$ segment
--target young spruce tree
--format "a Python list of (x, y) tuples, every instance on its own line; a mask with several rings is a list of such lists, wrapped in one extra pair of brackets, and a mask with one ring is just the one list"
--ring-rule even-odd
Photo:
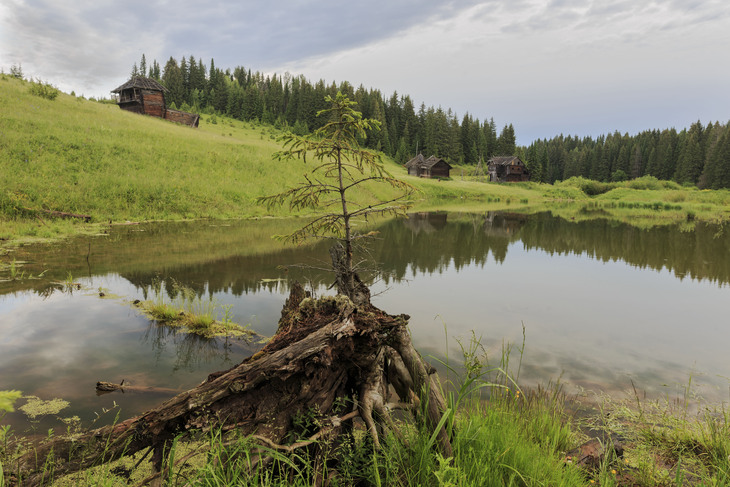
[[(328, 95), (324, 100), (331, 106), (318, 112), (317, 116), (328, 116), (327, 123), (310, 135), (302, 136), (289, 133), (282, 137), (283, 150), (273, 155), (276, 160), (314, 159), (315, 165), (300, 184), (278, 194), (259, 198), (259, 202), (272, 206), (288, 204), (291, 210), (310, 209), (317, 215), (308, 223), (291, 234), (279, 237), (291, 242), (300, 243), (309, 238), (334, 238), (339, 241), (331, 250), (338, 292), (346, 295), (357, 304), (363, 304), (370, 296), (364, 297), (360, 292), (363, 286), (356, 274), (357, 269), (353, 259), (353, 244), (359, 239), (373, 235), (372, 233), (360, 234), (355, 229), (355, 222), (366, 219), (370, 215), (404, 215), (409, 205), (405, 199), (415, 190), (411, 185), (394, 177), (385, 169), (381, 154), (361, 147), (357, 139), (364, 140), (367, 131), (380, 128), (380, 122), (364, 118), (352, 107), (357, 104), (338, 91), (335, 99)], [(367, 182), (385, 183), (400, 191), (397, 195), (386, 201), (375, 200), (364, 203), (351, 197), (354, 190)]]

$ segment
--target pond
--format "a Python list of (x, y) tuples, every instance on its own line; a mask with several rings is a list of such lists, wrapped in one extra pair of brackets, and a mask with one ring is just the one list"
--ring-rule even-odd
[[(389, 313), (409, 313), (414, 345), (435, 361), (461, 362), (460, 343), (468, 344), (472, 336), (480, 338), (491, 364), (498, 365), (504, 348), (512, 346), (511, 369), (523, 385), (561, 381), (569, 392), (584, 390), (622, 395), (634, 394), (682, 399), (687, 389), (713, 403), (730, 400), (730, 325), (730, 235), (723, 226), (696, 222), (643, 229), (603, 219), (570, 221), (548, 214), (488, 213), (483, 214), (429, 213), (373, 225), (379, 234), (368, 247), (380, 277), (372, 286), (374, 304)], [(170, 293), (175, 285), (192, 289), (201, 301), (214, 304), (265, 337), (273, 334), (291, 281), (298, 280), (318, 295), (328, 293), (332, 277), (320, 269), (327, 266), (327, 243), (292, 248), (269, 237), (291, 231), (303, 221), (262, 219), (255, 221), (146, 224), (110, 227), (106, 235), (72, 240), (59, 244), (22, 247), (0, 257), (6, 266), (0, 277), (0, 390), (17, 389), (45, 400), (60, 396), (71, 403), (62, 416), (78, 415), (86, 426), (100, 414), (100, 423), (137, 414), (204, 380), (208, 373), (230, 367), (255, 351), (262, 344), (234, 339), (208, 339), (177, 333), (150, 321), (130, 302), (150, 297), (155, 289)], [(98, 380), (158, 388), (150, 392), (96, 395), (94, 386)], [(22, 431), (29, 423), (18, 410), (3, 419)], [(15, 261), (15, 280), (9, 280), (8, 264)]]

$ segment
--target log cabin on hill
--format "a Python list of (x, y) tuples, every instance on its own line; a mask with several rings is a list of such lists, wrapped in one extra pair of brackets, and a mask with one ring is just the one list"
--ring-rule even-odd
[(500, 156), (490, 158), (488, 162), (488, 171), (490, 176), (490, 180), (494, 182), (512, 182), (529, 181), (529, 170), (521, 159), (515, 156)]
[(111, 91), (117, 95), (117, 103), (121, 109), (136, 113), (150, 115), (197, 128), (199, 124), (200, 115), (172, 109), (166, 107), (165, 94), (168, 90), (154, 79), (137, 76)]
[(436, 157), (432, 155), (426, 160), (422, 154), (419, 154), (405, 164), (409, 175), (427, 178), (449, 178), (451, 166), (444, 160)]

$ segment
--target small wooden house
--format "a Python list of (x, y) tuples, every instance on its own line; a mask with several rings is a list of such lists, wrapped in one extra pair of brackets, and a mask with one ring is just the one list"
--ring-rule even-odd
[(490, 176), (490, 180), (494, 182), (512, 182), (529, 181), (529, 170), (521, 159), (515, 156), (502, 156), (498, 157), (492, 157), (488, 162), (488, 171)]
[(450, 177), (450, 170), (452, 167), (443, 159), (432, 156), (427, 159), (426, 160), (422, 154), (419, 154), (405, 164), (409, 175), (427, 178), (446, 178)]
[(189, 113), (167, 108), (165, 98), (165, 94), (168, 90), (154, 79), (137, 76), (111, 91), (117, 95), (117, 103), (120, 108), (131, 112), (153, 116), (194, 127), (198, 127), (200, 118), (198, 114)]

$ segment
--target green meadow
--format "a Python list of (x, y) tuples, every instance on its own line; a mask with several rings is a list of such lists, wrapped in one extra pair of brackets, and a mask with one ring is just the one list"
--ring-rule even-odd
[[(277, 141), (282, 132), (276, 127), (203, 114), (198, 130), (121, 110), (112, 102), (90, 100), (62, 93), (50, 98), (35, 83), (0, 74), (0, 245), (9, 246), (42, 240), (54, 240), (81, 233), (98, 233), (111, 223), (174, 220), (259, 218), (293, 216), (287, 207), (269, 209), (256, 203), (257, 198), (279, 192), (299, 182), (312, 166), (299, 161), (277, 161), (271, 156), (282, 147)], [(455, 461), (439, 457), (432, 448), (433, 440), (416, 426), (406, 427), (404, 438), (388, 438), (383, 451), (375, 451), (361, 435), (342, 447), (336, 485), (646, 485), (730, 485), (730, 422), (726, 409), (703, 410), (698, 415), (685, 405), (644, 402), (637, 397), (634, 405), (601, 399), (598, 413), (582, 419), (570, 413), (560, 389), (525, 394), (509, 380), (479, 375), (457, 379), (449, 400), (451, 414), (444, 419), (454, 431)], [(486, 182), (473, 166), (455, 166), (448, 180), (427, 180), (407, 176), (405, 169), (385, 157), (387, 170), (418, 188), (411, 201), (414, 211), (549, 211), (566, 219), (609, 218), (644, 227), (677, 222), (724, 221), (730, 218), (730, 190), (701, 190), (647, 177), (619, 183), (605, 183), (575, 178), (552, 185), (533, 183), (496, 184)], [(305, 454), (273, 455), (282, 475), (272, 478), (272, 471), (249, 464), (254, 447), (248, 439), (211, 435), (170, 453), (165, 485), (313, 485), (312, 479), (326, 477), (325, 467)], [(586, 432), (599, 430), (605, 439), (619, 435), (626, 449), (623, 458), (608, 454), (594, 470), (578, 470), (572, 463), (569, 451), (587, 439)], [(60, 484), (126, 485), (123, 472), (135, 470), (132, 465), (113, 470), (103, 466), (71, 479), (55, 479)], [(387, 200), (396, 195), (391, 188), (366, 184), (355, 198)], [(0, 448), (0, 486), (11, 476), (11, 451)], [(92, 222), (53, 217), (49, 211), (88, 215)], [(193, 448), (202, 449), (197, 463), (177, 462)], [(5, 390), (0, 393), (0, 416), (13, 405)], [(493, 390), (491, 402), (484, 402), (471, 388)], [(251, 245), (279, 245), (256, 234)], [(7, 446), (11, 431), (0, 430), (0, 447)], [(146, 473), (132, 472), (132, 479), (139, 483)], [(2, 265), (16, 266), (1, 252)], [(464, 354), (464, 365), (474, 364), (472, 355)]]
[[(291, 216), (288, 207), (269, 209), (255, 203), (258, 197), (278, 192), (297, 183), (312, 168), (299, 161), (275, 161), (271, 155), (281, 148), (276, 138), (283, 132), (275, 127), (203, 114), (199, 130), (157, 119), (125, 112), (109, 101), (96, 101), (60, 93), (54, 98), (40, 96), (35, 83), (0, 74), (0, 221), (0, 241), (9, 244), (98, 231), (98, 223), (215, 218), (219, 219)], [(649, 178), (620, 183), (602, 183), (576, 178), (554, 185), (531, 183), (505, 184), (485, 183), (472, 166), (456, 166), (449, 181), (429, 180), (407, 176), (405, 169), (385, 157), (387, 170), (419, 188), (412, 201), (415, 210), (483, 211), (504, 209), (553, 210), (574, 216), (598, 208), (617, 219), (660, 221), (670, 219), (726, 219), (730, 213), (730, 191), (703, 191)], [(386, 199), (394, 195), (391, 188), (370, 185), (362, 188), (360, 199)], [(92, 225), (50, 216), (48, 210), (90, 216)]]

